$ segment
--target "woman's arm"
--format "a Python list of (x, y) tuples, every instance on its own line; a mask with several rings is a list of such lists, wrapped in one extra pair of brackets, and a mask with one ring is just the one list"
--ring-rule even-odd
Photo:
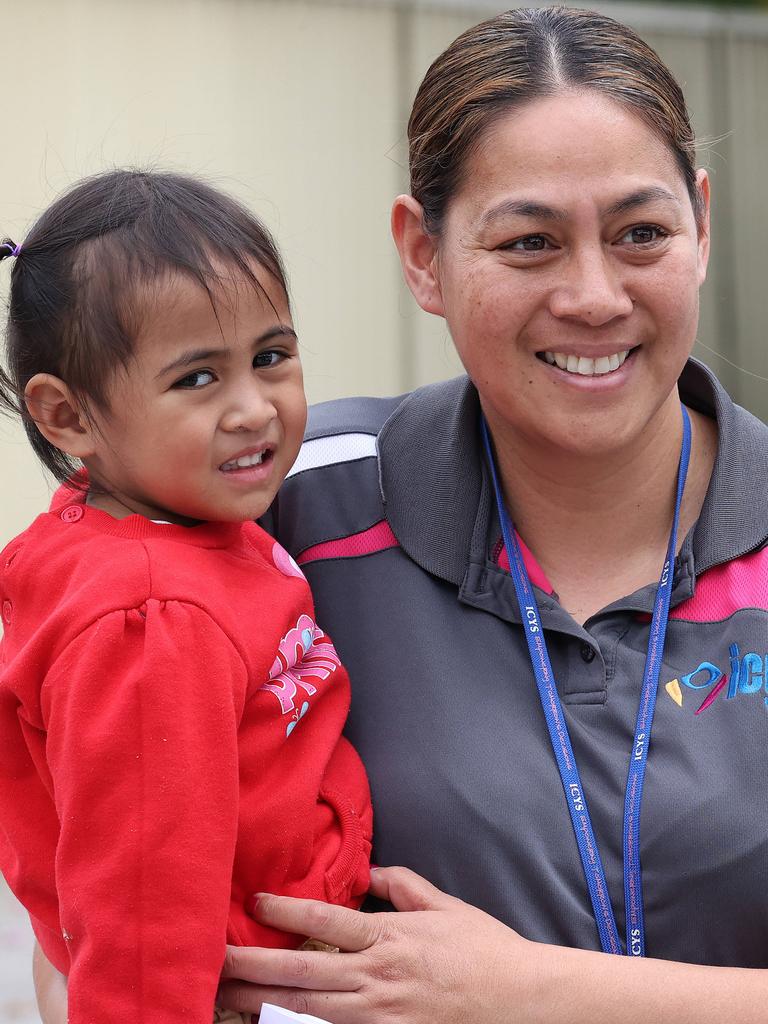
[(636, 1024), (724, 1024), (764, 1024), (768, 1018), (768, 971), (697, 966), (658, 960), (621, 957), (530, 942), (484, 913), (439, 891), (420, 877), (401, 867), (374, 871), (371, 892), (392, 902), (400, 914), (366, 914), (288, 897), (261, 896), (254, 911), (256, 919), (282, 929), (316, 936), (347, 951), (341, 955), (265, 949), (229, 949), (219, 1001), (228, 1008), (256, 1012), (263, 1000), (324, 1018), (336, 1024), (431, 1024), (438, 1017), (442, 1024), (500, 1024), (507, 1021), (522, 1024), (616, 1024), (622, 1020)]
[(66, 978), (53, 967), (36, 942), (33, 955), (33, 976), (39, 1012), (42, 1024), (67, 1024), (67, 985)]

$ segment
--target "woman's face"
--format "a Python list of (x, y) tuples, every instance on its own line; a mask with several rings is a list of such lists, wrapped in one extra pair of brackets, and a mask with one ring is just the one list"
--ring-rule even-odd
[[(666, 403), (669, 409), (675, 383), (694, 342), (698, 317), (698, 289), (704, 279), (708, 252), (708, 229), (698, 230), (683, 177), (670, 150), (638, 117), (592, 91), (540, 99), (502, 117), (488, 132), (468, 162), (461, 191), (451, 200), (431, 267), (435, 285), (432, 311), (444, 314), (461, 359), (475, 383), (497, 440), (506, 432), (576, 454), (603, 452), (637, 438)], [(707, 178), (700, 172), (701, 187), (707, 196)]]

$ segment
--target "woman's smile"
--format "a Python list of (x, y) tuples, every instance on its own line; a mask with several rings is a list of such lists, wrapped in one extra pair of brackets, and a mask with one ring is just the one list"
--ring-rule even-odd
[(545, 351), (544, 353), (537, 353), (537, 358), (543, 358), (549, 365), (555, 365), (560, 369), (570, 374), (575, 374), (589, 377), (607, 375), (617, 370), (623, 365), (629, 354), (630, 350), (626, 349), (609, 355), (592, 356), (569, 353)]

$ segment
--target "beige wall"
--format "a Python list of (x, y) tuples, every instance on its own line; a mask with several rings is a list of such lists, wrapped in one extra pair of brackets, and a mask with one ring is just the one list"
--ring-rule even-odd
[[(0, 33), (6, 44), (6, 91), (0, 121), (4, 145), (0, 173), (0, 231), (21, 240), (29, 220), (64, 187), (84, 175), (114, 164), (145, 163), (200, 172), (248, 202), (276, 232), (289, 268), (310, 400), (354, 393), (390, 394), (458, 370), (443, 323), (421, 313), (404, 290), (388, 233), (390, 198), (406, 186), (404, 131), (410, 99), (429, 62), (461, 30), (504, 5), (472, 2), (350, 3), (303, 0), (0, 0)], [(729, 136), (703, 155), (714, 174), (718, 212), (715, 237), (716, 257), (704, 300), (701, 340), (726, 358), (768, 379), (768, 348), (761, 337), (768, 318), (768, 288), (764, 285), (765, 203), (761, 194), (763, 170), (768, 162), (768, 127), (762, 103), (768, 92), (768, 17), (719, 15), (696, 10), (602, 4), (604, 9), (637, 26), (670, 62), (685, 83), (699, 134)], [(0, 441), (3, 499), (0, 509), (0, 543), (21, 529), (45, 503), (48, 488), (18, 432), (1, 425)], [(737, 396), (768, 418), (767, 386), (702, 350)], [(8, 263), (0, 266), (0, 289), (8, 278)]]

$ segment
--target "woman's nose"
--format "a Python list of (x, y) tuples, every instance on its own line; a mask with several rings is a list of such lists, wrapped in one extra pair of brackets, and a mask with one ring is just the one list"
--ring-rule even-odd
[(618, 317), (625, 317), (632, 311), (633, 302), (620, 276), (601, 247), (599, 251), (574, 253), (564, 271), (561, 280), (551, 295), (550, 308), (553, 315), (562, 318), (573, 318), (595, 327), (605, 324)]

